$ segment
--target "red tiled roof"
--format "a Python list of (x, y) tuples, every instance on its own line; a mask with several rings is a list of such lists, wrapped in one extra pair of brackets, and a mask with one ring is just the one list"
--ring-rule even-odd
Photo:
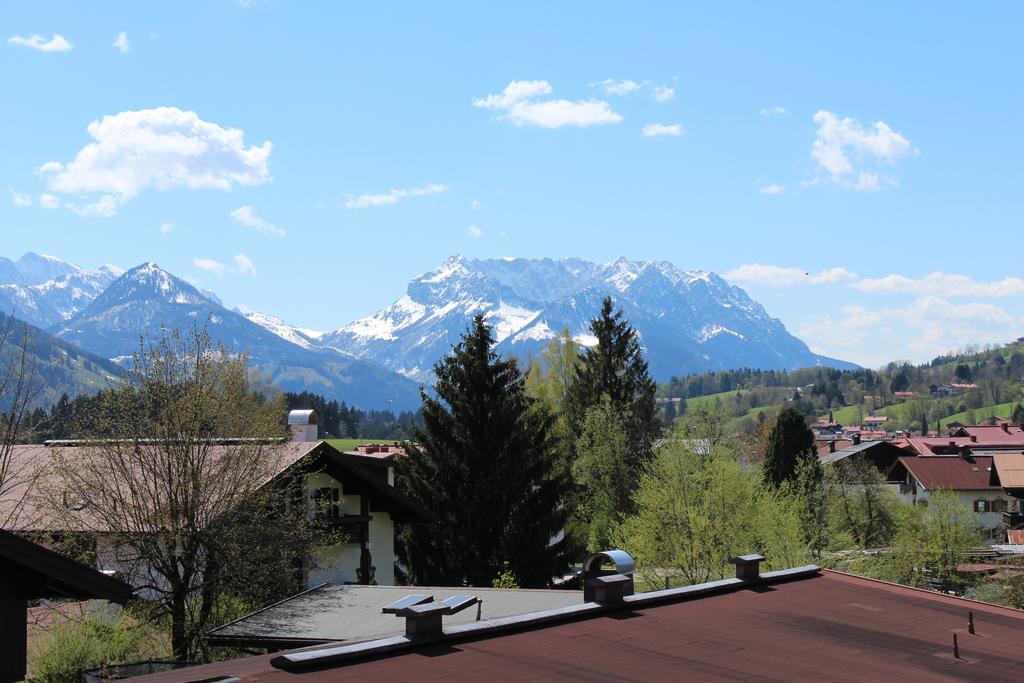
[(1024, 443), (1024, 430), (1021, 426), (1007, 422), (1004, 430), (1003, 424), (991, 425), (965, 425), (959, 428), (969, 436), (973, 435), (977, 437), (979, 442), (985, 441), (989, 442), (1018, 441)]
[(997, 486), (989, 485), (992, 456), (975, 456), (972, 462), (958, 456), (941, 456), (923, 457), (905, 456), (898, 458), (900, 462), (926, 490), (1002, 490)]
[(1019, 445), (1024, 447), (1024, 432), (1004, 432), (1000, 429), (973, 436), (939, 437), (907, 437), (912, 449), (920, 455), (948, 454), (950, 445), (958, 449), (964, 446), (976, 449), (981, 449), (987, 446), (1008, 446)]
[[(1024, 666), (1024, 612), (825, 570), (823, 574), (779, 584), (642, 607), (628, 606), (593, 616), (459, 640), (415, 646), (401, 652), (292, 674), (269, 665), (274, 655), (262, 655), (139, 678), (140, 683), (168, 681), (211, 679), (217, 676), (236, 676), (244, 681), (318, 683), (322, 681), (658, 681), (681, 680), (720, 681), (864, 681), (1015, 680)], [(978, 635), (967, 635), (967, 610), (973, 611)], [(959, 634), (960, 660), (952, 658), (953, 633)]]
[(1007, 531), (1009, 544), (1024, 544), (1024, 529), (1020, 529), (1016, 530), (1011, 529)]

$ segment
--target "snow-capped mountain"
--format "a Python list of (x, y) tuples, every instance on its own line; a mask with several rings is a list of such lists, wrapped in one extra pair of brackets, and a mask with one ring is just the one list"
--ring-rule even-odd
[(39, 327), (48, 327), (67, 319), (87, 306), (112, 282), (123, 274), (123, 270), (109, 264), (93, 269), (84, 269), (54, 257), (28, 252), (16, 261), (0, 257), (0, 308)]
[(108, 358), (123, 359), (138, 351), (140, 337), (158, 337), (161, 328), (188, 330), (194, 325), (205, 326), (212, 338), (234, 352), (248, 352), (255, 370), (285, 390), (310, 391), (364, 408), (381, 409), (390, 404), (395, 410), (414, 409), (419, 405), (418, 387), (415, 382), (375, 364), (332, 349), (304, 346), (285, 339), (277, 330), (272, 331), (237, 312), (229, 310), (190, 284), (163, 270), (153, 263), (146, 263), (128, 271), (108, 286), (89, 306), (55, 327), (56, 336)]
[(588, 323), (598, 315), (602, 298), (609, 294), (641, 336), (653, 376), (659, 380), (692, 372), (743, 367), (787, 369), (823, 364), (842, 368), (854, 365), (816, 355), (741, 289), (730, 285), (715, 273), (682, 270), (665, 261), (634, 262), (623, 259), (601, 264), (579, 259), (499, 259), (477, 260), (454, 255), (438, 268), (413, 279), (401, 299), (378, 312), (324, 336), (324, 344), (379, 363), (409, 377), (423, 381), (429, 380), (432, 365), (456, 343), (473, 315), (483, 312), (494, 329), (499, 354), (523, 356), (535, 353), (565, 327), (579, 343), (593, 345)]
[(252, 322), (269, 331), (283, 339), (306, 349), (321, 347), (321, 342), (324, 332), (292, 326), (279, 318), (268, 314), (236, 307), (236, 311)]

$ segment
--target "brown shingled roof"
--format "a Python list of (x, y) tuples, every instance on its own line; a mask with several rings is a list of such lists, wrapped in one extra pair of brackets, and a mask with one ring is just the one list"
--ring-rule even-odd
[(1001, 488), (990, 484), (990, 474), (992, 463), (992, 456), (976, 456), (969, 461), (957, 456), (939, 456), (923, 457), (905, 456), (899, 458), (900, 463), (928, 490), (984, 490)]
[[(396, 653), (291, 674), (270, 665), (274, 655), (251, 657), (137, 679), (146, 682), (207, 680), (217, 676), (236, 676), (244, 681), (312, 683), (322, 681), (491, 681), (517, 680), (638, 681), (696, 680), (707, 681), (889, 680), (926, 681), (1015, 681), (1024, 666), (1024, 612), (826, 571), (799, 580), (642, 607), (626, 606), (592, 616), (510, 632), (418, 646)], [(978, 635), (967, 634), (967, 611), (973, 611)], [(961, 660), (952, 658), (953, 633), (958, 633)]]

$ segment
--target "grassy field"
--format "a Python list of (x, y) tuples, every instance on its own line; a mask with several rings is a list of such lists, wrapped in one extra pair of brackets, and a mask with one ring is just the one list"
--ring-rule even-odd
[(951, 422), (956, 421), (964, 424), (968, 423), (967, 417), (970, 412), (974, 412), (974, 421), (979, 422), (985, 422), (989, 416), (993, 415), (999, 418), (1009, 418), (1017, 402), (1009, 402), (978, 408), (973, 410), (956, 413), (940, 420), (940, 424), (944, 428)]

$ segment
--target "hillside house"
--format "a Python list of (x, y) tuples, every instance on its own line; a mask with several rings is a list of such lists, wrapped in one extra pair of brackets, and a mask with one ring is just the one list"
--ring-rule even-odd
[(1006, 538), (1003, 513), (1017, 509), (1019, 502), (1004, 492), (1001, 486), (991, 483), (993, 457), (968, 454), (957, 455), (916, 457), (912, 456), (901, 457), (889, 478), (902, 477), (906, 486), (901, 488), (899, 495), (907, 502), (914, 505), (927, 505), (930, 494), (938, 490), (950, 491), (956, 494), (960, 503), (978, 515), (978, 524), (986, 542), (1004, 543)]
[[(324, 515), (346, 533), (348, 543), (318, 550), (303, 569), (303, 579), (308, 588), (327, 582), (339, 584), (358, 583), (393, 585), (395, 581), (395, 545), (396, 523), (424, 523), (431, 519), (430, 513), (395, 489), (393, 466), (379, 448), (343, 453), (324, 442), (315, 440), (316, 411), (294, 411), (288, 418), (294, 440), (281, 443), (277, 451), (277, 475), (264, 485), (269, 486), (287, 476), (300, 476), (302, 483), (302, 500), (308, 515)], [(5, 508), (25, 496), (27, 502), (12, 531), (54, 534), (77, 530), (65, 528), (30, 491), (13, 490), (0, 503), (0, 516)], [(70, 442), (55, 442), (41, 445), (15, 446), (11, 455), (16, 466), (36, 469), (45, 474), (31, 483), (37, 487), (47, 486), (45, 471), (54, 449), (62, 449), (65, 455), (90, 446)], [(118, 560), (116, 540), (102, 530), (83, 523), (94, 543), (97, 569), (118, 572), (127, 570)], [(66, 497), (65, 504), (77, 515), (88, 516), (89, 502)], [(214, 454), (225, 446), (213, 446)], [(395, 453), (389, 448), (386, 455), (391, 457)]]
[(929, 387), (931, 395), (936, 396), (951, 396), (963, 394), (965, 392), (979, 389), (979, 385), (972, 383), (945, 383), (943, 384), (934, 384)]

